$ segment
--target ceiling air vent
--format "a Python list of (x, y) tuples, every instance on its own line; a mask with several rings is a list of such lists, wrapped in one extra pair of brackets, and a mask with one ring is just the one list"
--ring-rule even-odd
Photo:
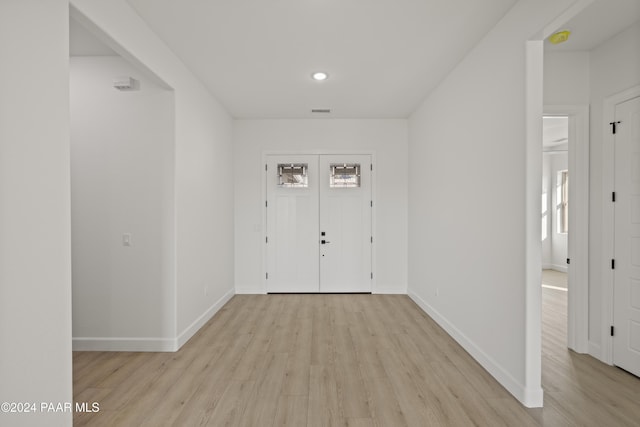
[(314, 113), (329, 113), (332, 111), (329, 109), (312, 109), (311, 112)]

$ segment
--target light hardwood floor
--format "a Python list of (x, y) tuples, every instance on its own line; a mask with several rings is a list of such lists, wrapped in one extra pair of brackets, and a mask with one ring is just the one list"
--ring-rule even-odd
[(567, 273), (557, 271), (549, 269), (543, 269), (542, 272), (542, 283), (543, 287), (548, 286), (555, 287), (559, 287), (564, 289), (568, 289), (568, 280)]
[(100, 413), (74, 415), (74, 425), (109, 426), (200, 426), (470, 426), (636, 426), (640, 424), (640, 380), (618, 369), (601, 364), (590, 357), (569, 352), (565, 344), (565, 328), (557, 321), (566, 303), (566, 292), (543, 289), (543, 382), (545, 390), (545, 409), (525, 409), (406, 296), (372, 295), (237, 295), (177, 353), (128, 353), (74, 352), (74, 396), (76, 401), (100, 402)]

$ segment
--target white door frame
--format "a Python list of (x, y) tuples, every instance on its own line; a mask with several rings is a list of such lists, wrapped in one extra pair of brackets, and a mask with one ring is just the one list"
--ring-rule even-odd
[(603, 226), (602, 230), (603, 254), (601, 307), (602, 311), (601, 338), (601, 350), (600, 359), (606, 363), (613, 365), (613, 338), (610, 334), (610, 328), (613, 324), (614, 308), (613, 290), (614, 276), (610, 263), (614, 256), (614, 233), (615, 229), (614, 212), (614, 206), (611, 202), (611, 195), (614, 188), (614, 169), (615, 165), (614, 138), (609, 123), (614, 120), (616, 105), (636, 97), (640, 96), (640, 85), (638, 85), (606, 98), (604, 102), (603, 117), (603, 165), (602, 222)]
[(267, 194), (267, 184), (266, 175), (264, 169), (267, 162), (267, 156), (280, 155), (370, 155), (373, 169), (371, 172), (371, 196), (373, 204), (371, 215), (371, 224), (373, 240), (371, 248), (371, 268), (373, 276), (371, 283), (371, 294), (377, 293), (377, 265), (376, 261), (377, 235), (377, 226), (376, 203), (377, 197), (376, 174), (377, 167), (376, 156), (376, 152), (371, 150), (319, 150), (267, 150), (262, 152), (261, 161), (259, 167), (261, 171), (261, 194), (262, 218), (261, 222), (262, 238), (262, 293), (267, 295), (267, 249), (266, 245), (267, 231), (267, 210), (266, 206)]
[(588, 353), (589, 349), (588, 340), (588, 331), (589, 253), (588, 249), (589, 241), (589, 132), (589, 105), (545, 105), (544, 110), (544, 116), (569, 116), (569, 139), (568, 162), (570, 174), (569, 207), (569, 222), (568, 257), (571, 261), (568, 266), (569, 280), (567, 319), (567, 344), (569, 348), (579, 353)]

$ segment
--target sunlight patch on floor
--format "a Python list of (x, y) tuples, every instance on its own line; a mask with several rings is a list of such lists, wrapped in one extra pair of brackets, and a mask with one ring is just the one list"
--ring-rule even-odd
[(565, 292), (566, 292), (569, 290), (566, 288), (559, 287), (543, 284), (542, 285), (543, 289), (544, 288), (557, 290)]

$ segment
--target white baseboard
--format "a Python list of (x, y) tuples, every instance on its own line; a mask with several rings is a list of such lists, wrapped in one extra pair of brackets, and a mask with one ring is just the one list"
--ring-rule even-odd
[(378, 283), (380, 282), (374, 284), (372, 288), (372, 294), (388, 294), (392, 295), (396, 294), (405, 295), (407, 294), (407, 285), (405, 284), (403, 285), (391, 283)]
[(556, 271), (566, 273), (568, 272), (568, 267), (565, 265), (560, 265), (552, 264), (550, 267), (550, 269)]
[(247, 294), (252, 295), (250, 294), (259, 295), (263, 295), (267, 293), (265, 290), (259, 290), (252, 288), (236, 288), (235, 293), (238, 294)]
[(114, 351), (137, 352), (173, 352), (177, 350), (176, 340), (169, 338), (121, 337), (111, 337), (107, 338), (101, 337), (74, 337), (72, 347), (74, 351)]
[(384, 289), (379, 289), (379, 288), (372, 291), (372, 294), (396, 295), (407, 295), (406, 287), (405, 289), (397, 289), (392, 288)]
[(568, 273), (568, 268), (566, 265), (548, 264), (542, 264), (542, 269), (545, 270), (552, 270), (565, 273)]
[(181, 347), (236, 293), (231, 289), (217, 301), (208, 309), (176, 338), (118, 337), (73, 337), (73, 351), (116, 351), (139, 352), (175, 352)]
[(177, 346), (176, 350), (181, 348), (191, 337), (215, 315), (236, 293), (234, 289), (230, 289), (217, 301), (181, 333), (177, 336)]
[[(372, 294), (396, 294), (407, 295), (406, 288), (402, 289), (394, 288), (384, 288), (382, 289), (379, 288), (372, 290)], [(252, 288), (236, 288), (235, 293), (239, 295), (263, 295), (268, 293), (263, 290), (259, 290)]]
[(543, 392), (542, 387), (530, 388), (525, 387), (473, 342), (430, 305), (415, 293), (409, 290), (408, 294), (411, 299), (452, 337), (456, 341), (488, 372), (504, 387), (525, 406), (531, 408), (538, 407), (542, 407), (543, 401)]
[[(407, 295), (407, 288), (405, 285), (404, 287), (392, 286), (382, 287), (376, 286), (375, 289), (372, 289), (372, 294), (398, 294)], [(237, 294), (257, 294), (255, 295), (267, 294), (267, 291), (258, 287), (248, 286), (239, 286), (241, 287), (236, 287), (235, 292)]]

